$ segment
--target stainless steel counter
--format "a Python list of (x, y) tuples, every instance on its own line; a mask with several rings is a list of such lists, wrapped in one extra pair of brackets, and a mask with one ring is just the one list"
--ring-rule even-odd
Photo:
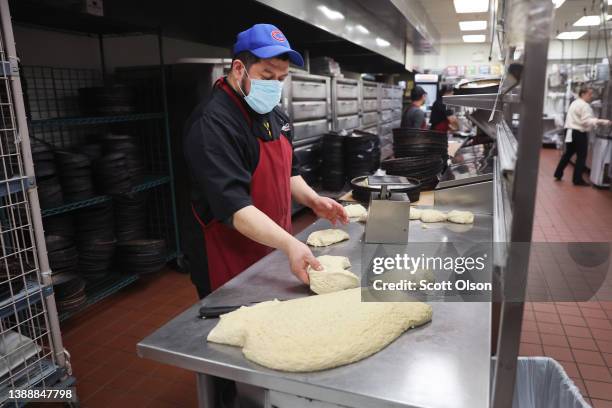
[[(285, 373), (265, 368), (245, 360), (239, 348), (205, 342), (206, 336), (218, 321), (198, 319), (199, 302), (140, 342), (137, 348), (140, 356), (201, 373), (234, 380), (238, 382), (351, 407), (437, 407), (470, 408), (487, 407), (489, 399), (490, 363), (490, 303), (433, 303), (433, 321), (425, 326), (408, 331), (381, 352), (354, 364), (314, 373)], [(290, 274), (287, 258), (276, 250), (203, 300), (207, 305), (239, 304), (276, 298), (289, 299), (308, 295), (309, 291)], [(411, 222), (410, 242), (491, 242), (492, 218), (486, 214), (477, 216), (473, 227), (437, 224), (427, 229), (421, 228), (419, 221)], [(361, 263), (361, 241), (364, 227), (356, 222), (345, 227), (351, 236), (351, 240), (327, 248), (314, 250), (315, 255), (328, 254), (348, 256), (355, 267)], [(326, 221), (318, 221), (297, 236), (303, 241), (311, 231), (330, 227)]]

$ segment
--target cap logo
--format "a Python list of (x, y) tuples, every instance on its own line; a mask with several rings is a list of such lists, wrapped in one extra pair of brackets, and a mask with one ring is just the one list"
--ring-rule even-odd
[(271, 32), (271, 34), (272, 38), (280, 42), (285, 42), (286, 40), (286, 39), (283, 33), (279, 30), (275, 30)]

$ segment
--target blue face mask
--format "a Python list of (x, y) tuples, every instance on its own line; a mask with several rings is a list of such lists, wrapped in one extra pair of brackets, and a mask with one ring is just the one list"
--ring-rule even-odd
[(245, 72), (251, 83), (249, 95), (246, 95), (240, 86), (239, 81), (237, 81), (239, 87), (248, 105), (256, 112), (260, 114), (265, 114), (270, 112), (280, 103), (283, 86), (283, 81), (271, 80), (251, 79), (245, 69)]

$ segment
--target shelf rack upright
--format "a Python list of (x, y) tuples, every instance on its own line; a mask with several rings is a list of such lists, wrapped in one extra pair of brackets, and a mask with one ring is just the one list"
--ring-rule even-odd
[[(163, 50), (163, 38), (161, 30), (149, 27), (137, 27), (101, 17), (57, 9), (58, 19), (51, 21), (40, 17), (36, 7), (30, 7), (28, 2), (10, 4), (17, 10), (14, 22), (46, 30), (60, 30), (68, 34), (91, 36), (98, 38), (101, 65), (100, 69), (62, 68), (46, 66), (21, 66), (27, 86), (24, 90), (29, 116), (28, 125), (33, 136), (60, 148), (68, 148), (88, 140), (89, 133), (96, 130), (104, 131), (121, 126), (121, 131), (132, 135), (144, 152), (143, 157), (148, 174), (136, 183), (130, 192), (149, 191), (154, 199), (148, 201), (148, 227), (150, 236), (166, 239), (168, 248), (167, 261), (176, 260), (180, 266), (182, 258), (177, 220), (174, 173), (172, 160)], [(156, 35), (157, 41), (160, 80), (156, 89), (147, 89), (146, 94), (138, 95), (140, 101), (145, 101), (145, 108), (142, 112), (99, 116), (82, 116), (78, 104), (78, 88), (105, 85), (108, 81), (104, 44), (105, 38), (138, 35)], [(89, 284), (87, 288), (87, 302), (79, 309), (60, 313), (59, 320), (64, 320), (90, 305), (110, 295), (137, 280), (140, 276), (119, 272)], [(42, 209), (42, 218), (65, 214), (112, 200), (112, 196), (101, 194), (89, 199), (65, 203), (58, 207)], [(129, 84), (139, 78), (120, 78)]]
[(0, 339), (1, 359), (0, 405), (19, 407), (24, 403), (9, 399), (9, 389), (54, 388), (65, 388), (74, 384), (70, 366), (63, 347), (46, 249), (27, 124), (10, 14), (7, 0), (0, 0), (0, 135), (0, 284), (2, 295), (0, 302)]

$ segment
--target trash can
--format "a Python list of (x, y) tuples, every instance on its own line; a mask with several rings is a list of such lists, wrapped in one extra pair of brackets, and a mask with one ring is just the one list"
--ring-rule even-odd
[(590, 408), (589, 404), (585, 401), (577, 387), (568, 376), (561, 365), (553, 359), (548, 357), (518, 357), (516, 383), (514, 393), (513, 408)]

